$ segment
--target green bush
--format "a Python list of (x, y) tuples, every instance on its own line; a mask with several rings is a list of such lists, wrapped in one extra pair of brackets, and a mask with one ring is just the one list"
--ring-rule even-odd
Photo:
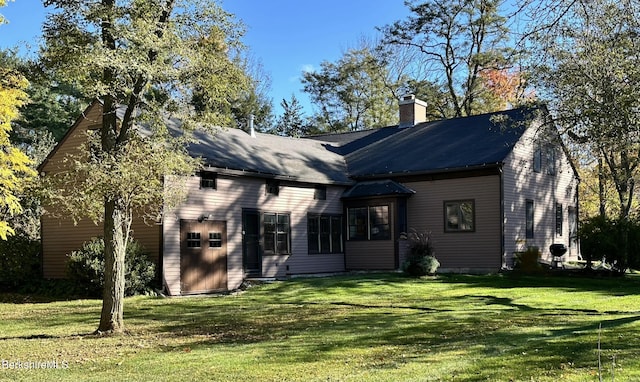
[(640, 222), (636, 219), (617, 219), (619, 220), (607, 219), (599, 216), (591, 218), (585, 220), (580, 227), (579, 234), (581, 246), (581, 254), (591, 267), (591, 262), (602, 260), (614, 270), (620, 273), (624, 273), (629, 268), (640, 268)]
[(32, 240), (24, 235), (18, 234), (19, 235), (7, 237), (7, 240), (0, 240), (0, 287), (5, 290), (14, 290), (41, 278), (41, 269), (40, 242)]
[(420, 233), (413, 229), (407, 234), (407, 239), (409, 242), (409, 253), (407, 259), (402, 265), (402, 270), (409, 275), (417, 277), (427, 275), (431, 275), (435, 274), (440, 265), (440, 264), (435, 255), (431, 237), (429, 232), (424, 232)]
[[(93, 296), (100, 296), (102, 292), (104, 283), (104, 242), (103, 238), (93, 238), (89, 242), (85, 242), (81, 249), (73, 252), (69, 255), (68, 270), (69, 278), (86, 288), (86, 292)], [(145, 294), (151, 291), (156, 277), (155, 265), (149, 258), (149, 254), (145, 252), (142, 246), (135, 241), (133, 241), (128, 245), (125, 260), (125, 295), (130, 296), (138, 294)]]
[(526, 251), (516, 253), (514, 261), (514, 269), (520, 271), (524, 273), (538, 273), (542, 271), (542, 267), (539, 261), (541, 258), (541, 253), (538, 247), (532, 246), (528, 247)]

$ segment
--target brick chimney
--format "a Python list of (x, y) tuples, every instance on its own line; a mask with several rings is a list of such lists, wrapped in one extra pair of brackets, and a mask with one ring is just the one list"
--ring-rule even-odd
[(426, 121), (426, 115), (427, 103), (418, 99), (417, 100), (413, 94), (409, 94), (402, 97), (402, 98), (399, 102), (399, 128), (403, 128), (412, 127), (417, 124)]

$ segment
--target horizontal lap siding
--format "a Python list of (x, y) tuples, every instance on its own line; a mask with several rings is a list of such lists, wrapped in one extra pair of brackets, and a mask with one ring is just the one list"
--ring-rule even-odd
[(43, 274), (45, 278), (65, 278), (67, 275), (67, 255), (73, 251), (81, 248), (84, 242), (88, 241), (91, 237), (102, 236), (102, 225), (96, 225), (91, 222), (83, 220), (76, 226), (71, 219), (61, 219), (48, 216), (43, 216), (41, 220), (43, 251)]
[[(569, 207), (577, 208), (578, 204), (576, 190), (578, 182), (568, 158), (558, 145), (557, 153), (556, 175), (547, 175), (545, 167), (546, 159), (543, 155), (542, 172), (533, 172), (533, 159), (534, 151), (540, 140), (544, 140), (541, 129), (531, 128), (514, 149), (505, 162), (503, 174), (504, 180), (504, 189), (505, 261), (506, 265), (512, 265), (513, 252), (525, 250), (529, 246), (538, 246), (545, 258), (550, 259), (549, 246), (553, 243), (561, 243), (566, 245), (570, 250), (565, 258), (575, 260), (578, 256), (578, 248), (575, 242), (570, 244), (569, 231)], [(533, 200), (534, 204), (534, 238), (526, 238), (526, 199)], [(562, 235), (556, 235), (556, 203), (562, 204), (563, 210), (563, 224)]]
[[(102, 226), (93, 224), (85, 219), (75, 225), (69, 217), (60, 217), (50, 214), (46, 214), (41, 217), (43, 262), (43, 274), (45, 278), (66, 278), (67, 260), (67, 254), (81, 247), (83, 243), (91, 238), (102, 234)], [(59, 172), (67, 166), (62, 161), (69, 155), (77, 155), (80, 151), (80, 146), (86, 142), (86, 133), (89, 127), (97, 125), (101, 119), (101, 106), (96, 103), (86, 111), (83, 118), (78, 121), (71, 129), (45, 163), (42, 170), (46, 174), (51, 174)], [(45, 210), (51, 212), (56, 211), (54, 207), (44, 205)]]
[(229, 177), (219, 176), (217, 180), (217, 189), (199, 189), (199, 177), (195, 177), (179, 178), (178, 182), (184, 182), (189, 191), (189, 197), (182, 205), (167, 215), (164, 222), (164, 280), (171, 294), (180, 294), (180, 246), (179, 223), (180, 219), (196, 219), (203, 215), (211, 215), (214, 220), (227, 220), (228, 256), (228, 289), (238, 288), (244, 279), (242, 244), (242, 209), (254, 209), (263, 212), (291, 213), (291, 256), (263, 256), (263, 276), (268, 277), (284, 276), (290, 274), (344, 271), (344, 254), (308, 254), (307, 243), (307, 213), (342, 214), (340, 199), (343, 187), (327, 187), (327, 200), (314, 200), (314, 188), (282, 185), (278, 196), (265, 194), (265, 180), (245, 177)]
[[(102, 224), (96, 224), (86, 219), (81, 220), (75, 225), (70, 217), (54, 213), (48, 213), (41, 217), (43, 262), (43, 273), (45, 278), (64, 278), (67, 274), (67, 254), (79, 248), (87, 241), (94, 237), (103, 236)], [(102, 109), (100, 103), (94, 102), (76, 123), (48, 159), (41, 170), (47, 174), (54, 174), (67, 166), (63, 161), (69, 155), (76, 155), (80, 153), (80, 146), (86, 142), (86, 131), (100, 127)], [(139, 241), (157, 262), (160, 254), (161, 240), (161, 227), (155, 224), (147, 225), (140, 219), (135, 219), (132, 225), (133, 238)], [(55, 212), (55, 207), (43, 206), (50, 212)]]
[(86, 142), (87, 137), (86, 132), (90, 129), (99, 128), (102, 116), (101, 117), (102, 110), (101, 105), (96, 103), (84, 113), (82, 119), (78, 120), (68, 133), (59, 144), (43, 166), (42, 171), (46, 173), (54, 173), (59, 172), (59, 170), (68, 166), (62, 162), (67, 155), (74, 154), (80, 153), (80, 146)]
[[(500, 189), (500, 177), (496, 175), (488, 176), (430, 181), (412, 182), (404, 183), (417, 192), (408, 201), (408, 227), (422, 232), (426, 230), (431, 232), (436, 257), (441, 264), (441, 269), (472, 271), (498, 271), (501, 265)], [(475, 232), (444, 232), (444, 201), (475, 200)]]
[[(71, 219), (55, 218), (51, 216), (42, 216), (43, 255), (43, 270), (45, 278), (65, 278), (67, 274), (67, 255), (76, 250), (80, 249), (84, 243), (95, 237), (103, 237), (103, 227), (101, 223), (97, 224), (85, 219), (75, 224)], [(132, 237), (141, 244), (150, 255), (153, 261), (158, 264), (160, 249), (160, 241), (161, 227), (157, 225), (147, 225), (140, 219), (136, 219), (132, 225), (133, 232)]]

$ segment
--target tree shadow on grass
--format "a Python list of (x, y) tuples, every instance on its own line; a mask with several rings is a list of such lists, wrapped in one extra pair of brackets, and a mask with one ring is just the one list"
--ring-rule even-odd
[[(277, 349), (277, 356), (260, 358), (257, 362), (284, 367), (307, 362), (356, 358), (363, 368), (393, 367), (406, 362), (437, 363), (454, 354), (463, 359), (474, 360), (460, 370), (461, 375), (477, 375), (479, 379), (461, 376), (455, 380), (502, 380), (496, 366), (520, 371), (513, 376), (516, 380), (543, 372), (559, 373), (563, 367), (586, 368), (593, 364), (599, 324), (603, 327), (603, 343), (624, 358), (639, 356), (640, 341), (634, 335), (640, 316), (616, 317), (589, 312), (530, 309), (520, 304), (507, 314), (503, 310), (490, 308), (494, 305), (510, 305), (506, 300), (488, 300), (483, 296), (474, 296), (488, 302), (483, 314), (474, 311), (425, 309), (407, 306), (378, 306), (340, 303), (274, 304), (235, 309), (211, 311), (204, 306), (184, 306), (185, 316), (168, 323), (159, 330), (175, 335), (193, 338), (174, 347), (163, 347), (164, 351), (182, 351), (187, 346), (192, 349), (213, 348), (224, 351), (220, 346), (243, 345), (265, 349)], [(562, 320), (551, 322), (547, 315), (563, 316)]]
[[(482, 293), (448, 297), (449, 301), (419, 300), (413, 295), (402, 297), (402, 289), (390, 297), (383, 294), (409, 283), (415, 283), (417, 288), (432, 283), (501, 288), (505, 285), (526, 288), (543, 284), (538, 278), (519, 280), (492, 280), (498, 276), (444, 276), (422, 282), (396, 275), (375, 275), (362, 278), (344, 277), (320, 280), (298, 280), (261, 287), (239, 296), (186, 298), (182, 299), (141, 299), (126, 303), (125, 324), (149, 336), (177, 340), (156, 342), (156, 348), (163, 352), (182, 352), (186, 349), (215, 349), (219, 354), (239, 345), (256, 350), (256, 364), (265, 364), (280, 368), (297, 367), (301, 364), (328, 361), (352, 360), (355, 368), (392, 368), (407, 362), (423, 364), (425, 371), (456, 357), (462, 360), (455, 381), (504, 380), (504, 368), (513, 380), (527, 380), (543, 373), (559, 376), (564, 367), (587, 369), (594, 364), (600, 324), (602, 324), (602, 345), (624, 360), (640, 358), (640, 340), (637, 335), (640, 314), (630, 312), (613, 312), (599, 313), (590, 309), (538, 307), (516, 302), (511, 298)], [(80, 323), (86, 319), (98, 319), (93, 308), (79, 317), (71, 315), (54, 319), (58, 325)], [(611, 288), (603, 288), (601, 293), (609, 293)], [(441, 380), (452, 376), (440, 375)], [(455, 291), (456, 285), (446, 289)]]
[(527, 275), (510, 272), (496, 275), (471, 275), (457, 274), (439, 275), (439, 281), (445, 283), (472, 285), (480, 287), (509, 289), (510, 288), (556, 288), (559, 290), (567, 290), (597, 292), (619, 296), (630, 295), (635, 295), (640, 293), (640, 278), (636, 275), (627, 275), (626, 277), (604, 278), (598, 277), (576, 276), (548, 275)]
[[(516, 302), (512, 298), (482, 294), (447, 297), (452, 300), (438, 305), (432, 300), (417, 301), (412, 296), (394, 301), (383, 296), (376, 297), (373, 291), (377, 286), (386, 291), (417, 280), (394, 276), (388, 277), (378, 275), (358, 279), (346, 277), (317, 280), (299, 280), (272, 285), (250, 292), (248, 298), (228, 299), (224, 305), (211, 309), (204, 298), (197, 302), (184, 300), (169, 309), (159, 306), (147, 312), (140, 311), (135, 319), (144, 320), (147, 314), (156, 314), (165, 309), (165, 322), (158, 327), (158, 331), (184, 337), (189, 348), (216, 348), (231, 345), (278, 349), (278, 356), (258, 360), (281, 368), (292, 364), (361, 356), (362, 367), (393, 367), (404, 362), (437, 363), (454, 353), (465, 359), (478, 360), (461, 367), (464, 375), (455, 380), (503, 380), (500, 369), (516, 370), (514, 380), (526, 379), (543, 372), (559, 375), (564, 367), (588, 368), (592, 366), (600, 323), (603, 331), (603, 341), (623, 358), (640, 357), (640, 342), (635, 334), (640, 317), (634, 312), (601, 312), (591, 309), (556, 307), (538, 307)], [(497, 277), (456, 275), (440, 277), (429, 282), (501, 288), (505, 285), (525, 288), (548, 285), (537, 278), (493, 280)], [(164, 351), (183, 351), (184, 342), (174, 347), (163, 347)], [(595, 292), (611, 293), (610, 285)], [(554, 286), (574, 286), (563, 281)]]

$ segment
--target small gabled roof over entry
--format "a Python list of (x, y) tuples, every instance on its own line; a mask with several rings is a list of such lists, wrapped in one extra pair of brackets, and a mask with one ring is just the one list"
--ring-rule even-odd
[(374, 197), (387, 196), (403, 196), (408, 197), (414, 194), (415, 191), (401, 184), (391, 180), (378, 180), (376, 181), (366, 181), (360, 182), (350, 188), (343, 193), (342, 199), (350, 199)]

